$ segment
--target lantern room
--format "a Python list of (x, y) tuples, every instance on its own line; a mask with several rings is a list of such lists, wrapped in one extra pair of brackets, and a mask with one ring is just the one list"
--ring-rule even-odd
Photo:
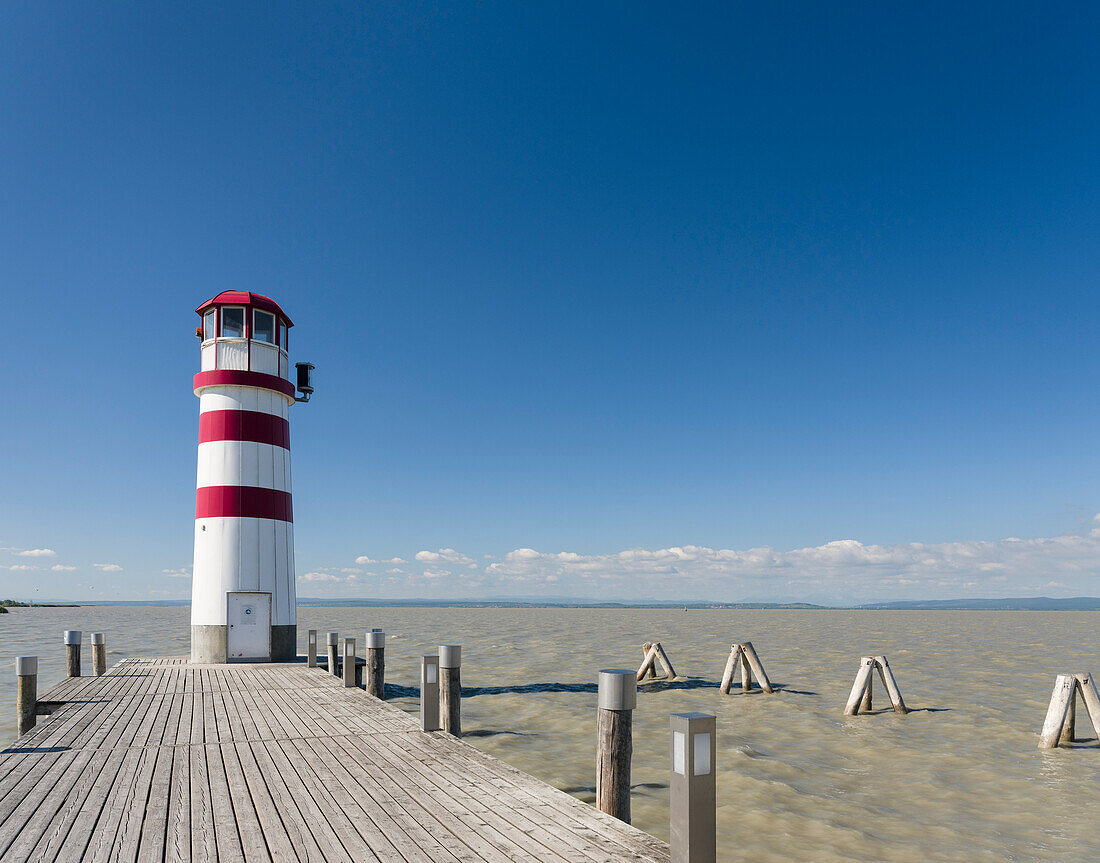
[(294, 324), (273, 299), (248, 291), (225, 291), (195, 309), (202, 316), (202, 324), (197, 332), (202, 340), (201, 367), (202, 372), (222, 370), (251, 371), (288, 378), (288, 331)]

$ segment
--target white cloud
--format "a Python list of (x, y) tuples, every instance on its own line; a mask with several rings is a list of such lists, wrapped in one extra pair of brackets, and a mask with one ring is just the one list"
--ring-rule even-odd
[(104, 572), (120, 572), (124, 570), (119, 564), (111, 564), (93, 563), (92, 566)]
[(430, 567), (424, 570), (423, 574), (424, 578), (433, 579), (443, 578), (452, 574), (450, 570), (437, 570)]
[(38, 570), (40, 567), (24, 564), (19, 564), (15, 565), (11, 565), (0, 567), (12, 571), (27, 571)]
[(56, 564), (51, 567), (51, 570), (56, 572), (73, 571), (78, 567), (59, 564)]
[(28, 557), (54, 557), (58, 554), (54, 550), (46, 548), (37, 548), (35, 549), (22, 550), (15, 553), (19, 556)]
[(408, 561), (398, 557), (384, 560), (377, 560), (373, 559), (368, 556), (361, 556), (356, 558), (355, 563), (359, 565), (395, 564), (404, 564)]
[(183, 567), (176, 569), (168, 569), (162, 570), (162, 573), (173, 578), (191, 578), (192, 576), (191, 567)]
[(572, 552), (542, 552), (522, 546), (485, 567), (485, 573), (501, 589), (533, 590), (553, 584), (556, 594), (603, 595), (621, 598), (671, 598), (788, 600), (818, 597), (819, 601), (858, 602), (894, 598), (973, 596), (985, 590), (1000, 596), (1012, 591), (1031, 593), (1037, 583), (1044, 589), (1095, 593), (1100, 564), (1100, 516), (1092, 530), (1048, 538), (953, 542), (934, 544), (914, 542), (891, 545), (866, 544), (854, 539), (835, 540), (818, 546), (779, 551), (766, 546), (739, 550), (690, 545), (653, 549), (636, 548), (605, 554), (585, 555)]
[(424, 563), (435, 563), (439, 562), (460, 565), (467, 565), (475, 563), (471, 558), (451, 548), (443, 548), (435, 552), (425, 550), (417, 552), (415, 556), (416, 561)]

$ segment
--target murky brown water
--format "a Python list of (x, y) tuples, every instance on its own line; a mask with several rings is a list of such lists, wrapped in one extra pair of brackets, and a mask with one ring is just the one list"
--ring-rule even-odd
[[(668, 714), (694, 709), (717, 714), (720, 860), (775, 861), (1086, 861), (1100, 856), (1095, 814), (1100, 797), (1100, 750), (1094, 741), (1073, 750), (1038, 751), (1036, 744), (1056, 672), (1100, 670), (1096, 612), (920, 612), (302, 608), (299, 617), (302, 653), (307, 628), (360, 634), (374, 625), (387, 631), (387, 682), (408, 688), (417, 685), (418, 657), (441, 643), (462, 643), (464, 664), (463, 724), (471, 743), (544, 780), (592, 801), (596, 691), (543, 692), (543, 684), (594, 684), (598, 668), (638, 666), (641, 642), (660, 639), (687, 686), (641, 693), (634, 719), (634, 824), (667, 839)], [(62, 632), (67, 628), (107, 632), (111, 663), (130, 655), (179, 655), (188, 652), (188, 608), (88, 607), (18, 610), (0, 619), (0, 741), (14, 738), (14, 655), (39, 654), (43, 689), (64, 674)], [(913, 713), (844, 718), (841, 714), (861, 654), (886, 653)], [(733, 640), (753, 640), (769, 675), (785, 690), (775, 695), (720, 696), (716, 687)], [(1083, 710), (1079, 710), (1078, 734), (1094, 737)], [(415, 697), (397, 697), (394, 703), (415, 712)]]

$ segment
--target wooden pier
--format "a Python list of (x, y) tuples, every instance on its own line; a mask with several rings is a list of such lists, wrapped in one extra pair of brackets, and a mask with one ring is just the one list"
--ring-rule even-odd
[(63, 704), (0, 754), (0, 860), (6, 861), (410, 861), (573, 861), (669, 861), (668, 845), (442, 732), (422, 733), (414, 717), (305, 663), (192, 665), (184, 659), (125, 659), (100, 677), (73, 678), (39, 695), (41, 701)]

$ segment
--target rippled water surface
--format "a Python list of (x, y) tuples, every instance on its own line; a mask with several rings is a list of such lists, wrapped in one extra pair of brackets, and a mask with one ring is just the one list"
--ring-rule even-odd
[[(415, 688), (419, 656), (441, 643), (463, 644), (463, 724), (470, 743), (588, 801), (593, 800), (596, 674), (601, 667), (638, 667), (643, 641), (660, 639), (682, 679), (676, 686), (643, 686), (634, 718), (633, 823), (667, 839), (668, 714), (691, 710), (718, 714), (719, 859), (753, 861), (1086, 861), (1100, 857), (1095, 815), (1100, 798), (1100, 753), (1083, 709), (1078, 711), (1078, 734), (1091, 739), (1071, 750), (1038, 751), (1036, 743), (1056, 673), (1100, 669), (1096, 632), (1100, 614), (1085, 612), (694, 611), (670, 610), (304, 608), (299, 611), (300, 652), (307, 628), (359, 635), (376, 625), (387, 632), (387, 683)], [(0, 740), (14, 739), (14, 656), (30, 652), (41, 657), (40, 692), (64, 674), (62, 631), (72, 629), (107, 632), (110, 664), (125, 656), (187, 654), (189, 608), (84, 607), (18, 610), (0, 619)], [(840, 715), (862, 654), (887, 654), (912, 713), (903, 717), (887, 712), (848, 719)], [(752, 640), (780, 693), (722, 696), (716, 691), (731, 641)], [(396, 689), (393, 701), (410, 712), (418, 709), (412, 690)], [(887, 703), (876, 688), (876, 708)]]

